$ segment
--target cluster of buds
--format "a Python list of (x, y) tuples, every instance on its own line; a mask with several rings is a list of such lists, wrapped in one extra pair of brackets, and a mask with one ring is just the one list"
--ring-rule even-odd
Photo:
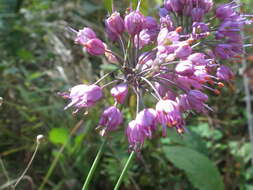
[[(105, 109), (101, 116), (98, 126), (101, 131), (100, 135), (106, 135), (111, 131), (118, 129), (123, 123), (123, 115), (120, 109), (124, 109), (124, 106), (116, 107), (120, 104), (127, 106), (126, 98), (131, 93), (135, 93), (137, 98), (136, 105), (137, 110), (136, 118), (129, 123), (125, 130), (131, 149), (135, 151), (139, 150), (147, 138), (151, 138), (153, 133), (160, 130), (165, 137), (167, 133), (167, 128), (173, 128), (180, 134), (185, 131), (185, 114), (190, 112), (205, 113), (211, 109), (207, 104), (208, 97), (204, 90), (211, 92), (218, 95), (225, 82), (229, 82), (235, 76), (229, 67), (221, 64), (220, 59), (236, 59), (242, 53), (243, 43), (241, 38), (240, 31), (245, 24), (251, 24), (250, 15), (243, 15), (236, 11), (237, 4), (233, 2), (215, 7), (212, 0), (167, 0), (159, 11), (159, 19), (144, 15), (139, 11), (140, 2), (135, 10), (128, 8), (123, 18), (119, 12), (113, 12), (105, 21), (106, 32), (112, 44), (106, 44), (100, 40), (92, 29), (84, 28), (76, 32), (75, 42), (83, 47), (84, 51), (94, 56), (105, 55), (108, 60), (108, 64), (117, 64), (118, 68), (114, 71), (114, 80), (100, 87), (98, 84), (106, 77), (111, 75), (106, 75), (94, 84), (90, 85), (81, 84), (71, 88), (69, 93), (61, 93), (65, 97), (71, 100), (65, 108), (76, 107), (75, 113), (83, 108), (87, 109), (103, 98), (103, 89), (115, 83), (110, 91), (115, 100), (115, 104)], [(146, 108), (143, 96), (153, 96), (156, 102), (155, 108)], [(116, 46), (110, 49), (110, 45)]]

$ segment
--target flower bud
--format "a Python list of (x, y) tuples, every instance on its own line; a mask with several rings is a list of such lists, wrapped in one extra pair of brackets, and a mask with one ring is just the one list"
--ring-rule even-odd
[(169, 11), (173, 11), (179, 13), (181, 13), (183, 9), (183, 4), (179, 1), (181, 0), (167, 0), (164, 5), (167, 10)]
[(140, 31), (144, 28), (145, 22), (145, 17), (138, 11), (134, 11), (130, 12), (127, 16), (126, 14), (124, 21), (125, 28), (128, 33), (133, 36), (140, 33)]
[(100, 40), (96, 38), (94, 39), (92, 39), (86, 42), (84, 46), (85, 46), (85, 50), (90, 54), (96, 56), (101, 55), (105, 53), (105, 48), (104, 43)]
[(118, 103), (123, 104), (126, 97), (128, 93), (128, 88), (127, 84), (120, 84), (116, 86), (111, 89), (111, 93), (112, 95)]
[(195, 22), (199, 22), (203, 20), (204, 12), (204, 10), (200, 8), (193, 8), (191, 12), (192, 20)]
[(107, 20), (106, 18), (106, 25), (109, 29), (112, 32), (117, 35), (121, 35), (124, 31), (124, 22), (119, 13), (118, 12), (114, 12)]
[(147, 29), (154, 30), (158, 29), (158, 25), (156, 21), (153, 17), (150, 16), (146, 16), (144, 22), (144, 28)]
[(221, 5), (217, 8), (215, 13), (218, 18), (222, 20), (223, 20), (230, 17), (234, 15), (235, 13), (233, 9), (230, 4), (225, 4)]
[(42, 134), (38, 134), (40, 135), (37, 135), (36, 140), (37, 144), (39, 144), (44, 140), (44, 136)]
[(82, 28), (84, 29), (78, 31), (77, 36), (75, 39), (75, 43), (82, 45), (86, 45), (84, 44), (91, 39), (97, 38), (96, 37), (96, 36), (95, 32), (91, 29), (87, 27)]

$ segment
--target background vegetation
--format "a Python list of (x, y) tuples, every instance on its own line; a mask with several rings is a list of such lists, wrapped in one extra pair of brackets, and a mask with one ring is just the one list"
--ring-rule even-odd
[[(99, 0), (0, 0), (0, 95), (3, 99), (3, 103), (0, 109), (0, 189), (11, 189), (10, 185), (19, 177), (29, 161), (34, 150), (36, 136), (41, 133), (46, 137), (29, 171), (17, 189), (39, 189), (45, 176), (51, 174), (45, 182), (44, 189), (53, 190), (79, 190), (101, 143), (101, 138), (95, 130), (100, 114), (105, 105), (109, 105), (113, 100), (109, 99), (90, 110), (89, 114), (72, 116), (70, 111), (62, 111), (65, 104), (61, 97), (57, 96), (57, 92), (66, 90), (72, 86), (83, 82), (94, 81), (102, 74), (112, 69), (103, 57), (95, 58), (83, 53), (80, 47), (73, 44), (73, 37), (66, 29), (67, 25), (77, 29), (87, 26), (92, 27), (100, 37), (106, 39), (103, 27), (108, 5)], [(240, 74), (241, 63), (236, 62), (231, 64), (237, 74), (236, 80), (226, 86), (220, 96), (211, 95), (210, 104), (215, 111), (206, 116), (190, 115), (187, 120), (189, 132), (182, 136), (178, 136), (172, 130), (167, 138), (155, 137), (146, 143), (141, 155), (134, 161), (121, 189), (131, 190), (150, 189), (162, 190), (166, 189), (177, 190), (191, 190), (195, 189), (206, 190), (253, 190), (253, 167), (251, 161), (251, 154), (252, 146), (249, 141), (242, 76), (244, 74), (252, 79), (253, 71), (251, 67), (253, 62), (253, 53), (252, 48), (247, 48), (248, 67), (245, 72)], [(123, 134), (125, 125), (121, 130), (112, 135), (89, 189), (103, 190), (112, 188), (128, 156), (127, 140)], [(161, 0), (147, 0), (143, 2), (142, 8), (145, 13), (155, 15), (155, 11), (161, 4)], [(115, 1), (115, 6), (123, 13), (129, 2), (125, 1)], [(252, 0), (242, 0), (244, 10), (253, 13), (251, 8), (253, 4)], [(252, 41), (253, 27), (246, 29), (247, 40)], [(131, 119), (132, 109), (130, 105), (129, 110), (125, 110), (126, 122)], [(48, 170), (52, 163), (56, 164), (54, 170)], [(253, 89), (253, 79), (249, 88)], [(129, 105), (134, 100), (130, 96)]]

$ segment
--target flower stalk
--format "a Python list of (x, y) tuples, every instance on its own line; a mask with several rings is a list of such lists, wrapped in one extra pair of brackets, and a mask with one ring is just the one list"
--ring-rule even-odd
[(103, 141), (103, 143), (101, 145), (95, 158), (88, 174), (83, 185), (82, 190), (88, 190), (88, 187), (93, 176), (99, 162), (104, 149), (105, 145), (107, 141), (107, 139), (106, 137)]
[(126, 173), (129, 168), (130, 164), (134, 157), (135, 153), (136, 152), (132, 151), (124, 167), (118, 180), (114, 188), (114, 190), (118, 190)]

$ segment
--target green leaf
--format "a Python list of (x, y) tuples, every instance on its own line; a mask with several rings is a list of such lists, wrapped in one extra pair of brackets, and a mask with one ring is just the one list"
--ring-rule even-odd
[(164, 148), (165, 156), (177, 167), (185, 171), (185, 172), (193, 186), (201, 190), (224, 190), (224, 185), (222, 181), (221, 177), (215, 165), (207, 157), (192, 149), (180, 146), (168, 146)]
[(34, 55), (32, 54), (33, 53), (25, 49), (20, 49), (17, 53), (17, 54), (22, 60), (26, 61), (30, 61), (35, 59)]
[(54, 128), (50, 131), (49, 135), (49, 139), (52, 143), (57, 144), (64, 144), (68, 139), (69, 135), (69, 131), (65, 128)]
[(113, 0), (104, 0), (104, 5), (105, 7), (108, 11), (109, 12), (111, 13), (112, 11)]
[(118, 67), (116, 65), (110, 64), (103, 64), (99, 67), (103, 70), (109, 72), (116, 70)]

